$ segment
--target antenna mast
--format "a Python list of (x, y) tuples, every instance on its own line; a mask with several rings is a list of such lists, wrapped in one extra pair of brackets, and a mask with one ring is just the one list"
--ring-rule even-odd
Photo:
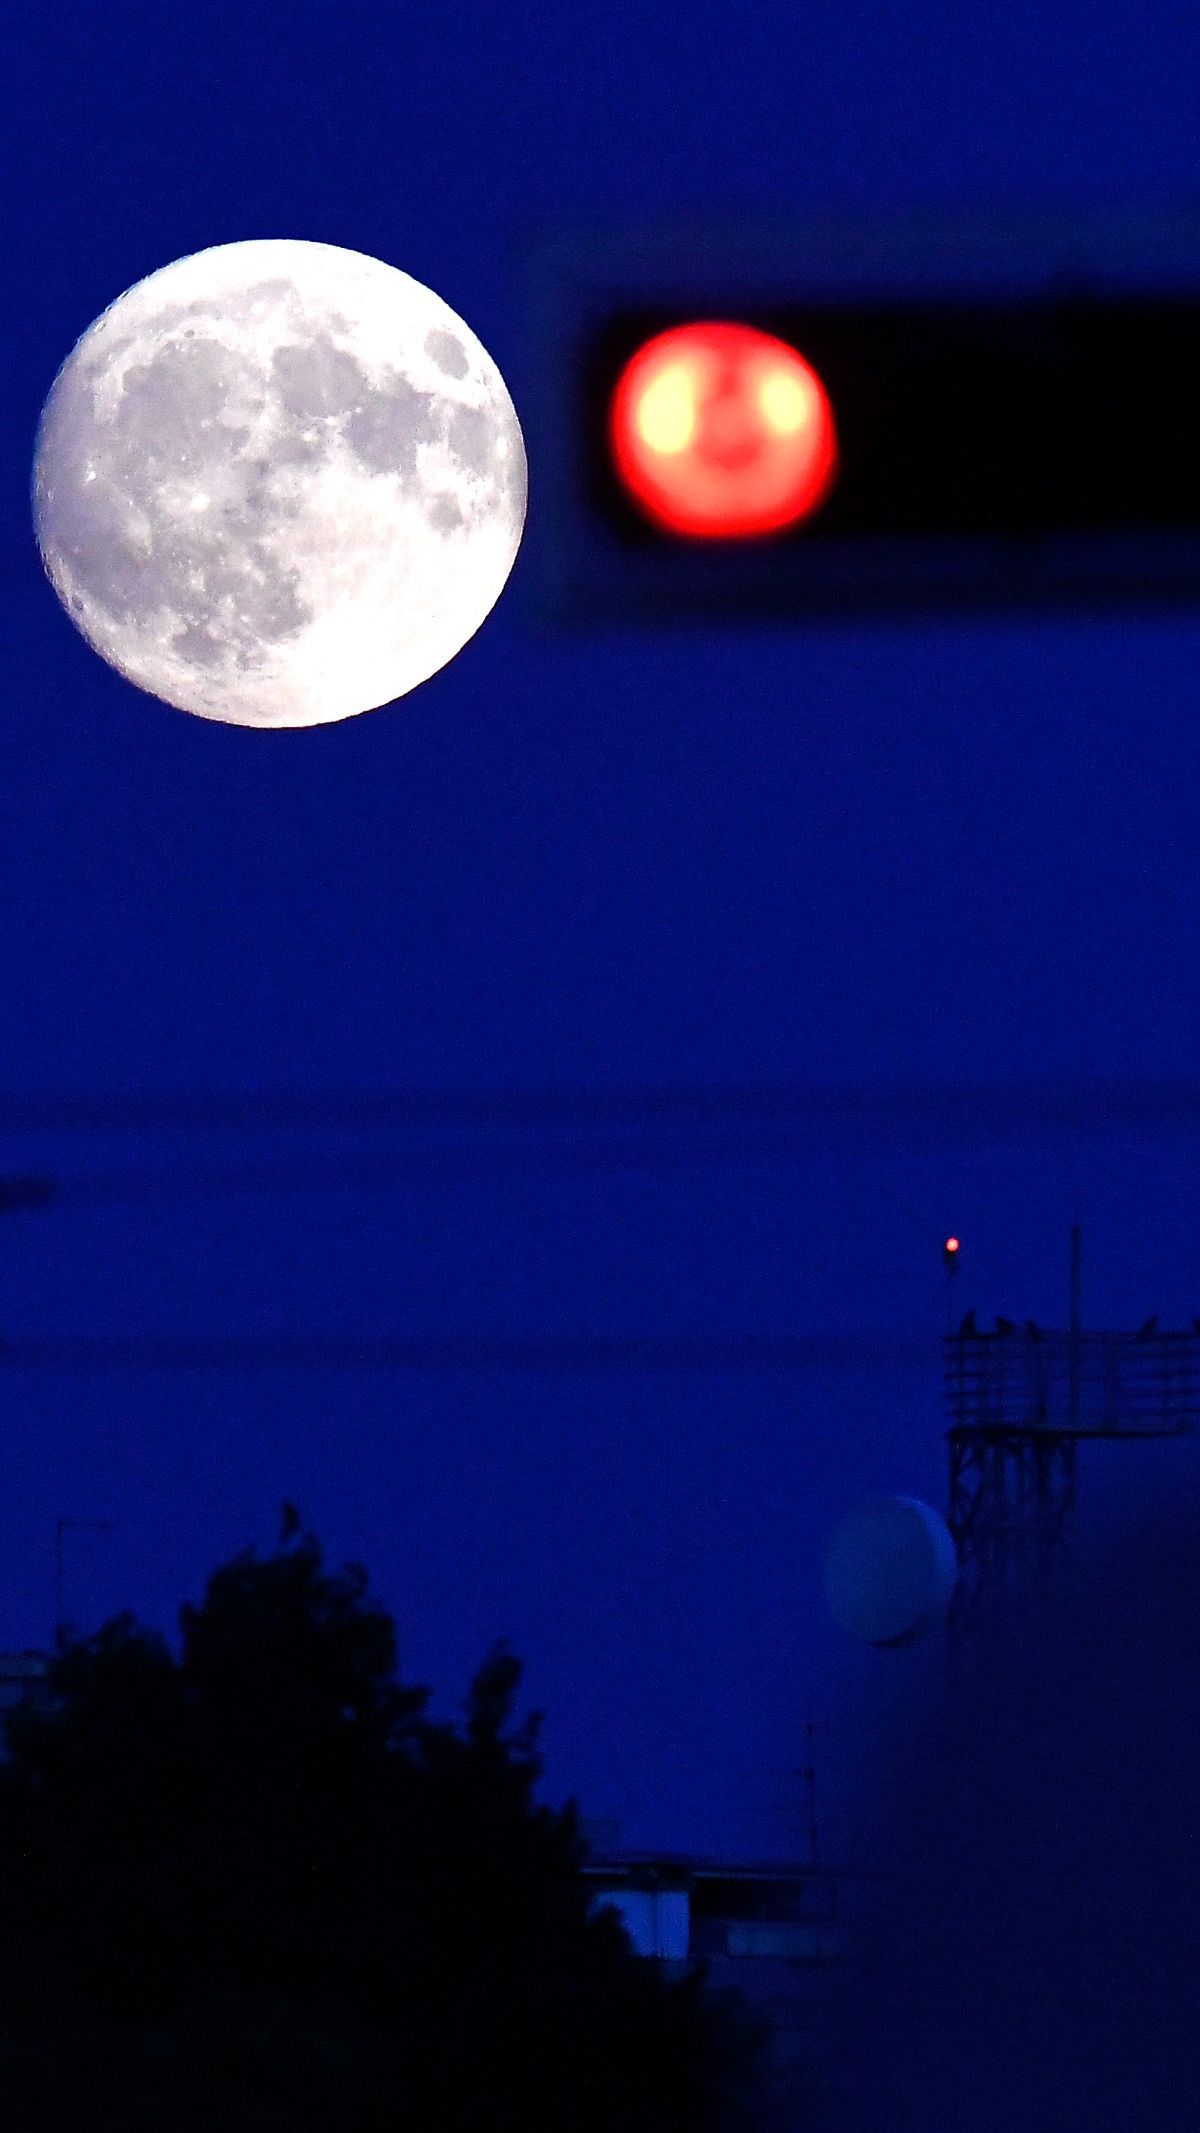
[(1077, 1220), (1072, 1224), (1070, 1232), (1069, 1338), (1070, 1342), (1069, 1371), (1069, 1427), (1077, 1431), (1079, 1418), (1079, 1364), (1081, 1269), (1081, 1226)]
[(806, 1795), (810, 1864), (814, 1869), (818, 1864), (817, 1785), (815, 1764), (813, 1760), (813, 1722), (811, 1716), (806, 1722), (806, 1737), (809, 1759), (803, 1769)]

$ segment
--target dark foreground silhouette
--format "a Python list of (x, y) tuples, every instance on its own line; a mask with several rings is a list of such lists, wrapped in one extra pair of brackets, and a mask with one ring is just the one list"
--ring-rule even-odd
[(0, 2124), (10, 2133), (327, 2133), (441, 2133), (461, 2125), (477, 2133), (719, 2133), (760, 2123), (755, 2031), (736, 2003), (709, 1997), (699, 1976), (669, 1981), (633, 1954), (614, 1913), (590, 1914), (576, 1810), (538, 1804), (537, 1716), (514, 1722), (520, 1664), (500, 1645), (478, 1669), (461, 1727), (429, 1720), (426, 1690), (398, 1684), (394, 1624), (369, 1601), (361, 1568), (326, 1573), (318, 1545), (287, 1508), (275, 1556), (242, 1555), (212, 1575), (202, 1606), (182, 1608), (180, 1655), (124, 1614), (87, 1640), (64, 1638), (51, 1669), (51, 1707), (9, 1714), (9, 1760), (0, 1770)]

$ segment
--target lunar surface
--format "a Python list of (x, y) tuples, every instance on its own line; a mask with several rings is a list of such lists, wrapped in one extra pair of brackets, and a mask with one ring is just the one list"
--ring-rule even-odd
[(395, 700), (441, 669), (479, 628), (501, 593), (521, 542), (526, 502), (526, 459), (517, 415), (497, 366), (464, 322), (431, 290), (382, 261), (323, 243), (266, 239), (218, 246), (176, 261), (128, 289), (85, 332), (59, 370), (41, 415), (34, 453), (31, 503), (43, 566), (70, 617), (93, 648), (140, 689), (207, 719), (264, 727), (308, 726), (342, 719)]

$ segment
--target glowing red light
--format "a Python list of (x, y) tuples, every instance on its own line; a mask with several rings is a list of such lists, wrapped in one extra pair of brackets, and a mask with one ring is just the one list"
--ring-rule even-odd
[(610, 407), (609, 440), (615, 467), (628, 493), (647, 517), (670, 532), (703, 538), (729, 539), (770, 534), (807, 518), (827, 496), (837, 471), (837, 440), (831, 404), (817, 374), (793, 346), (767, 333), (732, 322), (696, 322), (667, 330), (644, 344), (628, 362), (618, 381)]
[(944, 1251), (949, 1255), (954, 1255), (960, 1250), (960, 1240), (955, 1236), (950, 1236), (945, 1240)]

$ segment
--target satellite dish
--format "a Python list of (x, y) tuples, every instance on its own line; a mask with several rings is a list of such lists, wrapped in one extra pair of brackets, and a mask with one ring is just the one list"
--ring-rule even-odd
[(944, 1617), (958, 1578), (954, 1540), (940, 1515), (919, 1499), (897, 1496), (872, 1501), (852, 1512), (835, 1529), (827, 1544), (825, 1558), (825, 1591), (832, 1614), (846, 1634), (877, 1647), (896, 1648), (915, 1642)]

